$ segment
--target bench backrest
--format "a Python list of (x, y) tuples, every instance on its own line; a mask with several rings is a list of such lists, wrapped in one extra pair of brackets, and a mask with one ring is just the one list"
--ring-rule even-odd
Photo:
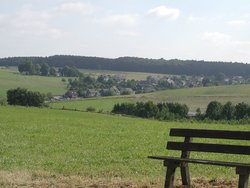
[(174, 150), (178, 150), (182, 151), (182, 153), (181, 157), (184, 158), (188, 158), (189, 156), (190, 151), (203, 152), (225, 153), (232, 154), (241, 154), (250, 155), (250, 146), (240, 145), (219, 144), (203, 143), (192, 143), (192, 138), (201, 138), (222, 139), (247, 140), (250, 140), (250, 131), (233, 131), (215, 130), (193, 129), (171, 129), (170, 132), (170, 136), (185, 137), (184, 142), (177, 142), (169, 141), (167, 144), (167, 149)]

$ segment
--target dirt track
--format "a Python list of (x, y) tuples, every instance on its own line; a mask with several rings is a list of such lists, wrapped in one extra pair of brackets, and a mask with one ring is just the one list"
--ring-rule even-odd
[[(138, 182), (133, 182), (128, 180), (124, 180), (119, 178), (103, 179), (86, 178), (79, 176), (69, 176), (53, 175), (49, 175), (46, 173), (38, 172), (40, 173), (18, 172), (10, 172), (0, 171), (0, 187), (3, 188), (36, 188), (83, 188), (87, 187), (92, 188), (155, 188), (159, 188), (163, 187), (163, 182), (148, 182), (144, 181)], [(196, 178), (191, 180), (194, 188), (233, 188), (237, 187), (237, 181), (209, 180)], [(180, 186), (181, 182), (178, 178), (175, 183), (177, 184), (176, 188), (181, 188), (184, 186)]]

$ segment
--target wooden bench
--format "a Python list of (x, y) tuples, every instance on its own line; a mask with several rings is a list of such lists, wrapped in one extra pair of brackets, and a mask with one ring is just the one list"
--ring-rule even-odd
[(195, 129), (170, 129), (170, 136), (184, 137), (184, 142), (177, 142), (169, 141), (167, 144), (167, 149), (172, 150), (181, 150), (181, 157), (155, 156), (149, 156), (149, 158), (154, 159), (163, 160), (164, 164), (167, 168), (167, 171), (165, 181), (165, 188), (173, 188), (174, 184), (174, 177), (176, 168), (180, 166), (181, 174), (182, 184), (189, 188), (191, 186), (189, 170), (188, 163), (192, 163), (212, 165), (216, 165), (228, 167), (234, 167), (236, 170), (236, 174), (239, 174), (239, 179), (238, 188), (248, 188), (248, 182), (250, 170), (250, 163), (244, 163), (230, 162), (209, 160), (199, 159), (193, 159), (189, 157), (191, 151), (200, 152), (208, 152), (230, 154), (239, 154), (250, 155), (250, 146), (242, 145), (215, 144), (207, 143), (196, 143), (192, 142), (193, 138), (223, 139), (246, 140), (250, 140), (250, 132), (236, 131), (232, 131)]

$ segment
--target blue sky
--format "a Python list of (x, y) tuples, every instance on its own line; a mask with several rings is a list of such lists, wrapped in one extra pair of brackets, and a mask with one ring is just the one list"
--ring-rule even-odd
[(52, 0), (0, 0), (0, 57), (19, 56), (48, 56), (58, 54), (108, 57), (113, 58), (123, 56), (134, 56), (151, 58), (180, 59), (211, 60), (215, 61), (250, 62), (250, 1), (244, 0), (148, 0)]

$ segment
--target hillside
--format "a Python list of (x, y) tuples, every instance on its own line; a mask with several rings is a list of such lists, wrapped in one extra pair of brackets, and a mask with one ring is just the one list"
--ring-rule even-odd
[(198, 108), (201, 108), (202, 111), (205, 111), (207, 106), (210, 101), (216, 100), (225, 103), (229, 101), (233, 102), (235, 104), (242, 102), (250, 104), (250, 84), (244, 84), (240, 85), (216, 86), (210, 87), (190, 88), (178, 89), (174, 89), (144, 94), (115, 97), (89, 98), (91, 99), (76, 100), (54, 103), (51, 104), (51, 107), (57, 108), (61, 108), (63, 107), (71, 109), (86, 110), (86, 108), (91, 106), (96, 108), (97, 111), (101, 110), (102, 111), (106, 112), (106, 111), (110, 112), (115, 104), (118, 103), (127, 102), (134, 103), (138, 101), (168, 102), (176, 102), (188, 105), (190, 111), (194, 111)]
[(7, 90), (15, 88), (20, 87), (26, 88), (33, 91), (38, 91), (46, 94), (46, 93), (50, 92), (54, 95), (63, 95), (66, 91), (66, 84), (64, 84), (61, 80), (62, 78), (57, 77), (53, 77), (33, 76), (27, 76), (19, 74), (20, 73), (15, 70), (7, 69), (0, 69), (0, 88), (1, 86), (0, 94), (0, 98), (5, 97), (6, 97), (6, 92)]
[(152, 59), (132, 57), (122, 57), (113, 59), (109, 58), (78, 56), (56, 55), (57, 56), (41, 57), (14, 57), (4, 58), (0, 59), (0, 66), (16, 66), (20, 63), (30, 61), (36, 64), (47, 63), (51, 66), (59, 67), (68, 66), (74, 66), (78, 68), (87, 69), (107, 70), (135, 72), (146, 72), (167, 74), (182, 75), (216, 75), (222, 72), (223, 73), (228, 76), (244, 76), (248, 77), (250, 74), (250, 65), (241, 63), (217, 62), (202, 61), (188, 60), (182, 60), (174, 59), (170, 60), (160, 59)]

